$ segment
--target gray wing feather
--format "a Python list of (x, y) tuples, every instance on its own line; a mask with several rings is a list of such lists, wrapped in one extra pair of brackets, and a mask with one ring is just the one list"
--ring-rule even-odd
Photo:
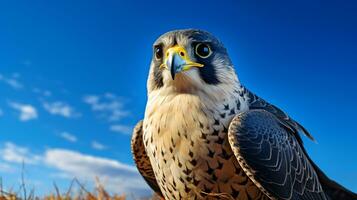
[(160, 189), (155, 176), (148, 156), (147, 156), (143, 142), (142, 124), (143, 124), (142, 120), (137, 123), (137, 124), (134, 129), (131, 141), (131, 149), (135, 163), (140, 173), (148, 184), (158, 195), (162, 196)]
[(241, 166), (245, 172), (262, 191), (272, 199), (298, 199), (302, 200), (315, 199), (327, 199), (324, 193), (316, 173), (314, 169), (297, 140), (285, 122), (281, 120), (271, 113), (265, 110), (252, 110), (237, 115), (231, 122), (228, 133), (230, 145)]

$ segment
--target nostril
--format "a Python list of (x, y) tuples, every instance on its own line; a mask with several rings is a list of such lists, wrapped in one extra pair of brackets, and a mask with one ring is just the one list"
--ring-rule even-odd
[(185, 56), (185, 53), (181, 51), (180, 54), (181, 56)]

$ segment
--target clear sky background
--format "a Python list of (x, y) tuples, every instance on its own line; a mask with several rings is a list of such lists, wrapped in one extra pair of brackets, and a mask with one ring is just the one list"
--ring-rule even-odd
[(281, 108), (306, 127), (317, 138), (318, 144), (305, 140), (307, 150), (313, 159), (328, 175), (357, 193), (357, 136), (355, 128), (357, 124), (356, 114), (357, 86), (356, 76), (357, 66), (357, 3), (352, 1), (287, 1), (260, 2), (250, 1), (210, 1), (206, 2), (176, 1), (151, 2), (147, 1), (17, 1), (0, 2), (0, 175), (6, 188), (18, 188), (21, 175), (21, 161), (25, 161), (25, 175), (27, 184), (41, 194), (54, 190), (52, 183), (56, 182), (63, 191), (68, 187), (71, 179), (76, 176), (90, 188), (96, 175), (111, 191), (141, 194), (147, 193), (148, 188), (136, 172), (130, 152), (131, 128), (143, 117), (146, 101), (146, 82), (152, 50), (151, 45), (158, 36), (170, 30), (185, 28), (199, 28), (207, 30), (220, 38), (227, 48), (242, 83), (258, 95)]

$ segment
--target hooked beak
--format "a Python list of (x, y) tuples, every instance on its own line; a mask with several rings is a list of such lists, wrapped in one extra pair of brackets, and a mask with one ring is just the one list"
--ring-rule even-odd
[(165, 59), (163, 63), (163, 64), (159, 67), (168, 69), (170, 71), (173, 81), (174, 79), (176, 74), (180, 72), (189, 70), (193, 67), (202, 67), (205, 65), (198, 63), (194, 62), (190, 60), (186, 51), (183, 47), (179, 46), (175, 46), (168, 49), (165, 54)]

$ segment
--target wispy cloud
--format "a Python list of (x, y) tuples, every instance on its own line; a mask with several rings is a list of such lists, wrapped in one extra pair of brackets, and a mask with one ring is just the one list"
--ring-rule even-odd
[(136, 191), (149, 192), (148, 188), (139, 174), (137, 170), (134, 166), (128, 165), (115, 160), (87, 155), (74, 151), (63, 149), (50, 149), (45, 152), (44, 159), (47, 165), (56, 169), (60, 171), (58, 172), (64, 177), (72, 178), (75, 177), (89, 181), (94, 180), (95, 177), (100, 177), (104, 184), (109, 190), (117, 192), (132, 192)]
[(36, 108), (29, 104), (23, 104), (15, 102), (10, 102), (9, 104), (12, 108), (16, 110), (20, 113), (19, 116), (19, 120), (23, 121), (27, 121), (32, 120), (38, 118), (38, 114)]
[(0, 172), (5, 173), (11, 173), (15, 172), (15, 171), (14, 167), (10, 165), (7, 163), (1, 162), (0, 160)]
[(111, 131), (120, 133), (125, 134), (131, 134), (133, 130), (133, 127), (129, 126), (116, 124), (117, 125), (111, 125), (110, 128)]
[(6, 84), (15, 89), (22, 89), (24, 87), (23, 84), (20, 83), (17, 79), (19, 75), (18, 74), (14, 74), (11, 78), (6, 77), (2, 74), (0, 74), (0, 81)]
[(44, 90), (39, 88), (35, 88), (31, 91), (33, 91), (33, 93), (35, 93), (45, 97), (48, 97), (52, 95), (52, 92), (48, 90)]
[(84, 102), (90, 105), (92, 110), (97, 113), (98, 113), (99, 117), (103, 117), (109, 121), (117, 121), (121, 119), (123, 117), (128, 116), (129, 112), (129, 111), (125, 110), (123, 106), (122, 99), (113, 94), (109, 93), (107, 93), (103, 95), (88, 95), (84, 97)]
[(20, 164), (24, 161), (27, 164), (31, 164), (37, 167), (47, 167), (56, 171), (55, 177), (59, 177), (69, 179), (77, 178), (93, 185), (96, 177), (100, 178), (102, 182), (110, 192), (121, 193), (132, 193), (146, 195), (150, 190), (138, 172), (135, 166), (125, 164), (116, 160), (90, 155), (67, 149), (49, 148), (42, 153), (38, 154), (33, 154), (28, 148), (19, 146), (11, 142), (7, 142), (2, 146), (0, 146), (0, 158), (4, 161), (6, 165), (2, 165), (0, 161), (0, 170), (5, 170), (9, 169), (9, 163)]
[(107, 146), (103, 145), (103, 144), (96, 141), (92, 141), (91, 145), (93, 149), (99, 150), (103, 150), (107, 149)]
[(70, 133), (66, 132), (61, 132), (59, 136), (68, 141), (73, 143), (77, 142), (77, 137), (74, 135)]
[(3, 147), (3, 148), (0, 149), (0, 155), (4, 161), (15, 163), (20, 163), (24, 162), (27, 164), (38, 164), (41, 160), (41, 156), (35, 155), (31, 153), (30, 152), (28, 148), (18, 146), (10, 142), (6, 142)]
[(57, 102), (50, 102), (52, 103), (47, 102), (43, 102), (43, 106), (46, 111), (53, 115), (58, 115), (63, 117), (70, 118), (80, 117), (81, 115), (80, 113), (76, 112), (74, 108), (67, 104), (67, 103), (59, 101), (55, 101)]

